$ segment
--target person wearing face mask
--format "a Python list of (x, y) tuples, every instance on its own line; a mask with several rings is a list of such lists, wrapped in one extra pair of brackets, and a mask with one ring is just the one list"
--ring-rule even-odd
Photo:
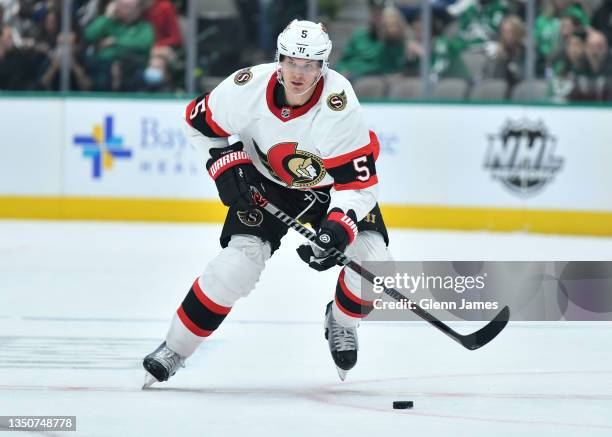
[[(220, 199), (229, 208), (220, 239), (222, 249), (194, 282), (173, 318), (164, 342), (142, 361), (147, 372), (144, 388), (171, 377), (206, 339), (219, 327), (236, 302), (253, 290), (268, 260), (280, 246), (282, 237), (289, 231), (286, 225), (255, 204), (251, 193), (256, 190), (281, 209), (317, 230), (317, 245), (304, 244), (297, 249), (299, 258), (315, 270), (323, 271), (336, 266), (338, 261), (329, 253), (334, 248), (362, 261), (391, 259), (388, 249), (388, 234), (377, 202), (378, 182), (376, 163), (380, 147), (376, 134), (368, 129), (359, 103), (349, 81), (327, 65), (332, 44), (322, 23), (293, 20), (278, 37), (276, 61), (239, 70), (230, 76), (208, 94), (200, 96), (187, 105), (185, 116), (187, 133), (192, 144), (203, 152), (209, 174), (216, 184)], [(343, 267), (328, 291), (335, 297), (326, 307), (324, 319), (325, 337), (339, 376), (343, 380), (357, 361), (357, 325), (373, 308), (373, 302), (365, 299), (361, 292), (361, 276)]]
[(162, 55), (154, 52), (150, 58), (147, 66), (142, 73), (142, 78), (141, 85), (138, 91), (149, 92), (172, 92), (173, 90), (171, 80), (171, 76), (168, 59)]

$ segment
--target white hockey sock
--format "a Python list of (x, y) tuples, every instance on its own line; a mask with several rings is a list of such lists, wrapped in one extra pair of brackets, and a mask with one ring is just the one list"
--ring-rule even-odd
[(186, 358), (192, 355), (205, 338), (206, 337), (201, 337), (194, 334), (188, 329), (185, 326), (178, 316), (176, 312), (175, 312), (168, 332), (166, 336), (166, 345), (175, 352)]

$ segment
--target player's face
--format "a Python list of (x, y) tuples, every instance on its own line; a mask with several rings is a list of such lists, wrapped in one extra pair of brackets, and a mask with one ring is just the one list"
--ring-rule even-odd
[(281, 63), (282, 73), (286, 89), (291, 93), (296, 94), (301, 94), (309, 88), (319, 76), (321, 72), (321, 67), (319, 61), (285, 57)]

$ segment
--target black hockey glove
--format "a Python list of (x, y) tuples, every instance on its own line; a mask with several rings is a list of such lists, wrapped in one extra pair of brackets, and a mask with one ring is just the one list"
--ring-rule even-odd
[(329, 253), (329, 249), (334, 248), (343, 253), (346, 248), (355, 238), (357, 234), (357, 222), (355, 213), (352, 209), (345, 214), (340, 208), (335, 208), (331, 210), (326, 218), (321, 224), (317, 233), (317, 244), (321, 249), (309, 244), (304, 244), (297, 248), (297, 252), (301, 259), (305, 262), (312, 268), (318, 271), (324, 271), (336, 265), (340, 265), (334, 256)]
[(233, 206), (240, 210), (247, 210), (254, 207), (254, 203), (251, 195), (251, 186), (255, 185), (258, 179), (258, 173), (247, 153), (243, 151), (243, 142), (237, 142), (230, 146), (223, 148), (211, 148), (209, 152), (211, 156), (206, 165), (208, 172), (215, 182), (218, 190), (219, 196), (224, 205), (229, 207)]

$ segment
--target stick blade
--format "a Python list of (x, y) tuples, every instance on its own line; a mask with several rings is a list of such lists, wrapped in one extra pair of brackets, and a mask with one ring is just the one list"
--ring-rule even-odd
[(497, 336), (506, 326), (510, 318), (510, 310), (508, 306), (505, 306), (489, 323), (479, 330), (469, 335), (461, 336), (460, 343), (466, 348), (470, 350), (475, 350), (487, 344)]

